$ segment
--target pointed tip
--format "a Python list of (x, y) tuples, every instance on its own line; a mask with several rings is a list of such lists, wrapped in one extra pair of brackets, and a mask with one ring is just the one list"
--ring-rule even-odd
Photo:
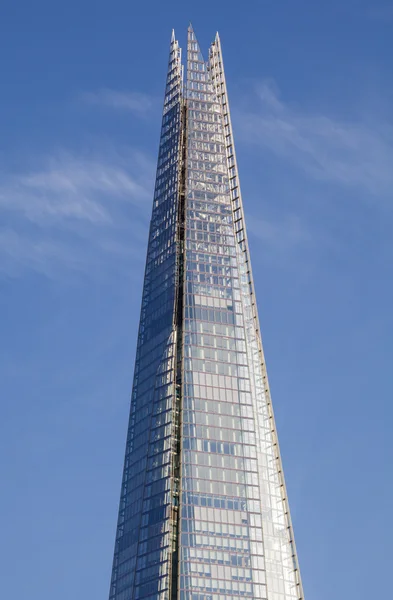
[(175, 31), (176, 30), (172, 29), (171, 38), (171, 43), (175, 42)]
[(188, 31), (190, 32), (194, 32), (194, 30), (191, 22), (189, 22)]
[(221, 41), (220, 40), (219, 34), (217, 30), (215, 38), (216, 43), (217, 42)]

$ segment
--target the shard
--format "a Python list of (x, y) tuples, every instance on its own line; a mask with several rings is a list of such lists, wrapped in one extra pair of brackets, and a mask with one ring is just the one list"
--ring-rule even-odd
[(171, 42), (154, 197), (148, 245), (129, 423), (109, 600), (227, 600), (237, 598), (277, 600), (302, 600), (302, 588), (261, 341), (220, 42), (217, 34), (205, 63), (192, 27), (188, 28), (187, 71), (184, 82), (181, 51), (173, 33)]

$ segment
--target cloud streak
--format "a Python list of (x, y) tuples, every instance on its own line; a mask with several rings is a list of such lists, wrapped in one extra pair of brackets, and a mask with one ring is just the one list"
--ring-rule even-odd
[(249, 112), (238, 113), (238, 130), (243, 139), (275, 154), (296, 166), (313, 179), (332, 183), (360, 188), (369, 193), (386, 196), (391, 194), (393, 183), (393, 128), (391, 123), (379, 123), (374, 128), (361, 121), (345, 122), (323, 115), (311, 114), (295, 109), (281, 101), (273, 85), (265, 81), (256, 89), (260, 107)]
[[(139, 153), (131, 151), (123, 155), (87, 157), (64, 152), (46, 161), (37, 169), (8, 176), (0, 180), (0, 210), (3, 226), (0, 230), (0, 271), (10, 276), (20, 275), (27, 268), (51, 277), (59, 275), (58, 269), (76, 272), (93, 273), (96, 266), (101, 265), (101, 275), (105, 277), (105, 272), (126, 266), (127, 261), (144, 256), (144, 241), (138, 233), (146, 230), (153, 184), (150, 162)], [(131, 226), (136, 224), (137, 228), (130, 240)]]
[(137, 204), (149, 195), (144, 186), (122, 166), (111, 164), (102, 159), (87, 159), (64, 154), (54, 159), (50, 159), (44, 167), (35, 171), (20, 174), (7, 178), (0, 183), (0, 209), (20, 213), (29, 220), (39, 223), (50, 220), (78, 219), (93, 222), (102, 222), (110, 220), (110, 215), (103, 200), (103, 196), (110, 196), (111, 200), (125, 200)]
[(112, 90), (108, 88), (103, 88), (94, 92), (85, 92), (80, 95), (81, 101), (87, 104), (121, 111), (128, 111), (141, 116), (150, 111), (154, 104), (152, 98), (146, 94), (137, 92)]
[(312, 241), (313, 237), (299, 217), (295, 215), (284, 215), (282, 219), (274, 221), (254, 216), (247, 220), (247, 231), (262, 242), (269, 250), (273, 249), (280, 254), (287, 254), (300, 246), (306, 246)]

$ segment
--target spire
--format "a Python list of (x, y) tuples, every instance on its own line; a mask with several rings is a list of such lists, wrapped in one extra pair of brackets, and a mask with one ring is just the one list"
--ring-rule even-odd
[(187, 49), (188, 61), (192, 55), (191, 60), (198, 62), (204, 63), (205, 62), (198, 42), (193, 28), (191, 22), (188, 28), (188, 43)]
[(166, 90), (164, 104), (164, 114), (175, 104), (179, 101), (181, 90), (182, 80), (181, 51), (178, 42), (176, 39), (174, 29), (172, 29), (169, 53), (168, 70), (166, 84)]

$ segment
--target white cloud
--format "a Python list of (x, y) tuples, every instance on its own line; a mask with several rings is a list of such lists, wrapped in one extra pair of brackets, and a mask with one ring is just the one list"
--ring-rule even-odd
[(85, 92), (80, 95), (81, 100), (88, 104), (111, 108), (111, 109), (129, 111), (141, 115), (146, 113), (153, 107), (153, 101), (151, 97), (143, 93), (127, 91), (120, 91), (104, 88), (94, 92)]
[[(144, 257), (146, 240), (139, 237), (141, 231), (145, 232), (150, 209), (153, 186), (151, 166), (149, 160), (136, 152), (130, 151), (122, 154), (88, 157), (63, 153), (46, 161), (37, 169), (0, 178), (0, 210), (3, 226), (0, 230), (0, 271), (11, 276), (20, 275), (26, 268), (51, 276), (59, 276), (58, 270), (91, 273), (98, 264), (102, 267), (101, 274), (105, 276), (105, 269), (114, 271), (135, 257)], [(129, 234), (133, 228), (132, 240)]]
[(368, 193), (386, 195), (390, 194), (393, 187), (393, 124), (380, 122), (373, 127), (360, 120), (349, 122), (341, 121), (325, 115), (311, 114), (291, 107), (280, 100), (276, 90), (271, 83), (265, 82), (256, 89), (260, 102), (258, 109), (238, 114), (238, 130), (243, 139), (275, 153), (282, 158), (290, 162), (315, 179), (361, 188)]

